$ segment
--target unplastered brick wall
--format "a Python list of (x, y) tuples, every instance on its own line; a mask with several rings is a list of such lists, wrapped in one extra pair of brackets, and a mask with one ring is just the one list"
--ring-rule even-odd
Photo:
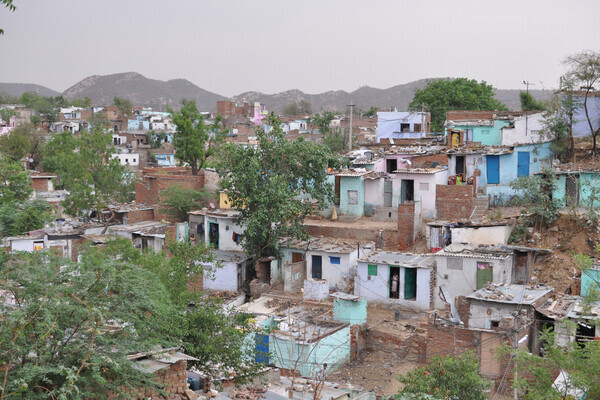
[(471, 185), (436, 185), (436, 205), (439, 219), (444, 220), (449, 220), (466, 219), (470, 218), (473, 208), (474, 187)]
[(145, 388), (132, 389), (124, 388), (118, 393), (109, 393), (108, 399), (115, 399), (119, 395), (126, 394), (135, 399), (147, 399), (174, 400), (187, 399), (185, 392), (187, 388), (187, 374), (186, 370), (187, 364), (185, 360), (180, 360), (166, 368), (158, 371), (154, 373), (154, 381), (162, 388), (162, 393), (157, 390)]
[(446, 153), (439, 153), (441, 154), (424, 155), (416, 156), (411, 159), (412, 162), (416, 165), (421, 165), (425, 163), (429, 163), (438, 162), (439, 165), (448, 165), (448, 157)]
[(421, 227), (421, 221), (420, 202), (412, 202), (404, 204), (398, 204), (398, 231), (399, 241), (398, 245), (401, 250), (405, 250), (414, 244), (415, 238)]
[(154, 219), (154, 208), (149, 209), (135, 210), (124, 213), (123, 218), (123, 222), (127, 221), (128, 224), (132, 224), (144, 221), (150, 221)]
[(400, 233), (396, 230), (386, 230), (350, 228), (341, 227), (323, 226), (315, 224), (305, 225), (307, 232), (310, 236), (320, 236), (345, 239), (355, 239), (361, 241), (374, 241), (377, 248), (388, 251), (400, 251)]

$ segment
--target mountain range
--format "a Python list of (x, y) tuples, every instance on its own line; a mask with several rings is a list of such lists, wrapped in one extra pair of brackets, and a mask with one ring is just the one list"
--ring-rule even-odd
[[(16, 83), (0, 83), (0, 91), (16, 97), (29, 90), (47, 97), (61, 95), (70, 100), (78, 98), (89, 97), (94, 105), (112, 104), (114, 96), (128, 99), (135, 105), (150, 107), (165, 111), (167, 106), (178, 108), (182, 99), (195, 100), (200, 111), (216, 111), (216, 103), (220, 100), (228, 100), (227, 97), (202, 89), (186, 79), (176, 79), (165, 81), (150, 79), (136, 72), (129, 72), (101, 76), (97, 75), (88, 77), (76, 83), (62, 93), (57, 92), (40, 85)], [(364, 86), (352, 92), (339, 90), (315, 94), (308, 94), (296, 89), (274, 94), (268, 94), (257, 92), (245, 92), (229, 99), (239, 102), (260, 102), (266, 105), (267, 109), (280, 114), (287, 105), (304, 100), (310, 102), (313, 112), (328, 110), (344, 111), (349, 103), (355, 104), (358, 109), (367, 110), (372, 106), (384, 109), (395, 108), (401, 111), (407, 109), (416, 88), (426, 87), (427, 79), (416, 81), (383, 89)], [(520, 109), (519, 90), (496, 89), (496, 98), (510, 109)], [(549, 90), (529, 90), (535, 99), (548, 99), (553, 92)]]

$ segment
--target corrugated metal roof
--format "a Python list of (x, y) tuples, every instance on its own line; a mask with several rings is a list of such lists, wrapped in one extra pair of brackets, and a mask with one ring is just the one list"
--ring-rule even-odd
[(396, 265), (411, 267), (432, 268), (435, 261), (434, 257), (427, 255), (420, 255), (409, 253), (393, 252), (378, 250), (365, 257), (360, 258), (358, 262), (381, 264)]

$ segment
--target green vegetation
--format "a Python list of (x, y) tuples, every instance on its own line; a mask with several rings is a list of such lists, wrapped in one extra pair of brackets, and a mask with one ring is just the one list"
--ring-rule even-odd
[(544, 111), (546, 108), (543, 102), (537, 101), (533, 97), (529, 92), (521, 91), (520, 94), (521, 111)]
[(195, 101), (184, 101), (183, 106), (180, 111), (176, 112), (169, 108), (168, 109), (172, 116), (173, 122), (177, 127), (173, 142), (175, 153), (175, 157), (189, 166), (193, 175), (197, 175), (200, 170), (204, 167), (209, 157), (214, 156), (217, 150), (223, 142), (225, 137), (226, 132), (221, 128), (221, 116), (217, 117), (213, 125), (206, 125), (204, 119), (203, 115), (198, 112)]
[(409, 105), (410, 111), (420, 111), (423, 109), (431, 113), (431, 132), (442, 132), (447, 111), (456, 110), (507, 110), (506, 106), (494, 98), (494, 88), (483, 81), (479, 82), (465, 78), (460, 78), (456, 79), (449, 79), (429, 80), (425, 89), (416, 89), (413, 99)]
[(313, 204), (305, 198), (312, 198), (318, 208), (323, 208), (328, 200), (333, 200), (333, 192), (326, 175), (327, 163), (331, 155), (326, 147), (312, 143), (301, 137), (294, 141), (288, 141), (280, 127), (281, 121), (272, 114), (267, 121), (268, 125), (274, 128), (267, 134), (257, 129), (258, 147), (244, 147), (231, 144), (224, 146), (218, 168), (222, 188), (226, 189), (231, 205), (241, 211), (240, 220), (246, 227), (242, 242), (244, 250), (249, 256), (260, 257), (279, 255), (279, 239), (284, 236), (299, 238), (306, 238), (303, 224), (304, 218), (313, 211)]
[(519, 177), (511, 183), (511, 188), (518, 192), (518, 197), (513, 198), (511, 202), (513, 206), (526, 206), (528, 212), (531, 216), (533, 226), (539, 229), (550, 226), (559, 218), (560, 206), (557, 200), (552, 198), (552, 194), (556, 187), (556, 177), (552, 168), (547, 168), (542, 171), (542, 175), (524, 176)]
[(414, 369), (406, 374), (397, 378), (404, 386), (397, 396), (392, 397), (397, 400), (410, 399), (427, 399), (432, 397), (423, 397), (429, 395), (436, 399), (484, 400), (489, 396), (484, 392), (490, 387), (490, 382), (482, 378), (479, 374), (479, 362), (477, 357), (472, 351), (467, 351), (458, 356), (435, 357), (424, 367)]
[(311, 103), (305, 100), (302, 100), (297, 103), (292, 103), (284, 107), (281, 114), (288, 116), (311, 115), (312, 113), (312, 107)]
[(30, 231), (40, 229), (44, 227), (46, 223), (52, 221), (53, 217), (52, 207), (49, 203), (43, 200), (31, 200), (19, 203), (13, 202), (5, 203), (0, 206), (0, 234), (3, 236), (12, 236), (23, 235)]
[(162, 207), (160, 211), (164, 212), (176, 221), (187, 221), (189, 212), (206, 206), (211, 194), (208, 190), (204, 188), (200, 190), (176, 186), (169, 186), (160, 193)]

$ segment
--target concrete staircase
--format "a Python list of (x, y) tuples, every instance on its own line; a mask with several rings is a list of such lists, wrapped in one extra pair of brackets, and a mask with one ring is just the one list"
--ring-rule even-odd
[(487, 215), (488, 211), (488, 198), (487, 196), (485, 197), (477, 197), (473, 198), (474, 213), (473, 214), (471, 219), (475, 220), (483, 217)]

